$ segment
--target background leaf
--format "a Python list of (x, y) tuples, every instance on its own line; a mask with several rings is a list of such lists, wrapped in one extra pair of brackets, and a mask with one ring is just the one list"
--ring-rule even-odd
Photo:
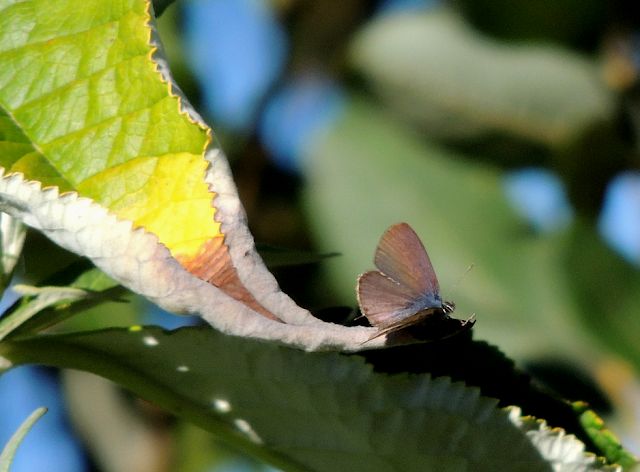
[(615, 108), (614, 94), (607, 87), (595, 62), (577, 53), (554, 44), (532, 43), (502, 43), (478, 33), (450, 8), (383, 16), (371, 22), (356, 35), (351, 46), (351, 57), (354, 67), (366, 77), (385, 104), (406, 120), (411, 120), (432, 137), (468, 140), (485, 138), (497, 133), (550, 146), (562, 146), (575, 139), (591, 125), (611, 118)]
[(33, 412), (25, 421), (15, 433), (4, 447), (2, 452), (0, 454), (0, 472), (8, 472), (18, 447), (28, 432), (43, 415), (47, 412), (46, 408), (42, 407)]
[(449, 297), (456, 302), (458, 316), (463, 318), (475, 312), (478, 320), (474, 329), (479, 339), (490, 339), (515, 358), (546, 351), (573, 356), (586, 356), (594, 348), (583, 341), (591, 335), (578, 323), (576, 302), (568, 290), (568, 282), (562, 274), (561, 257), (566, 246), (566, 234), (538, 237), (514, 214), (502, 195), (499, 173), (487, 167), (467, 162), (464, 156), (419, 139), (416, 135), (403, 130), (379, 108), (365, 100), (355, 100), (350, 105), (340, 123), (309, 152), (308, 184), (305, 191), (315, 233), (323, 249), (333, 248), (345, 255), (326, 263), (342, 304), (356, 304), (353, 282), (361, 272), (372, 267), (373, 253), (380, 237), (387, 228), (397, 222), (406, 221), (416, 230), (428, 250), (445, 296), (472, 262), (476, 265)]

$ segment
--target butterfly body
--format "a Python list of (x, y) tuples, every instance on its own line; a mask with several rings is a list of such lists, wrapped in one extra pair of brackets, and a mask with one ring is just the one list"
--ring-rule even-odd
[[(363, 314), (371, 324), (380, 329), (370, 339), (385, 335), (409, 327), (423, 324), (427, 327), (447, 323), (453, 332), (441, 337), (446, 337), (462, 330), (468, 329), (474, 324), (470, 319), (465, 322), (450, 318), (448, 314), (456, 308), (452, 302), (443, 302), (437, 277), (425, 248), (417, 235), (407, 223), (399, 223), (388, 229), (383, 236), (377, 248), (374, 260), (377, 271), (368, 271), (359, 276), (357, 289), (358, 299)], [(463, 329), (449, 323), (454, 320), (460, 322)]]

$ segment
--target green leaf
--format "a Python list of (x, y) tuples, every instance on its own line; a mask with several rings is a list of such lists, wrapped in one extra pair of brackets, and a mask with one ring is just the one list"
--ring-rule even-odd
[(17, 285), (13, 286), (13, 291), (29, 296), (30, 299), (20, 304), (17, 309), (0, 320), (0, 341), (7, 337), (24, 323), (43, 310), (48, 307), (63, 303), (64, 304), (87, 297), (88, 293), (83, 290), (73, 288), (53, 287), (44, 287), (40, 288), (23, 285)]
[(180, 98), (163, 77), (153, 57), (158, 51), (151, 43), (152, 9), (149, 2), (140, 0), (102, 2), (98, 0), (61, 2), (41, 0), (33, 2), (5, 2), (0, 15), (3, 34), (0, 39), (0, 165), (10, 172), (22, 172), (27, 179), (41, 182), (43, 187), (56, 186), (61, 192), (73, 190), (100, 203), (123, 218), (128, 218), (156, 233), (162, 241), (179, 254), (192, 252), (213, 235), (219, 235), (218, 224), (213, 220), (212, 195), (203, 179), (207, 163), (204, 157), (205, 146), (211, 140), (206, 127), (181, 110)]
[(79, 288), (86, 290), (97, 291), (101, 291), (115, 287), (119, 284), (109, 277), (102, 271), (94, 267), (81, 273), (74, 281), (71, 285), (72, 287)]
[(317, 263), (329, 258), (339, 256), (339, 253), (327, 253), (321, 254), (309, 251), (294, 250), (259, 243), (255, 245), (266, 266), (270, 268), (276, 267), (309, 264)]
[[(0, 320), (0, 341), (9, 336), (16, 336), (34, 333), (54, 325), (67, 318), (107, 302), (124, 301), (121, 297), (127, 293), (126, 289), (103, 274), (97, 268), (81, 275), (71, 287), (56, 287), (52, 286), (38, 287), (22, 285), (15, 285), (11, 288), (16, 292), (23, 294), (23, 298), (15, 303)], [(101, 290), (99, 291), (90, 290), (91, 285)], [(76, 288), (84, 285), (86, 289)]]
[(580, 314), (585, 325), (610, 349), (634, 364), (636, 369), (640, 368), (640, 309), (638, 305), (640, 294), (640, 271), (623, 259), (604, 243), (593, 227), (586, 221), (578, 220), (572, 229), (561, 261), (566, 272), (569, 287), (574, 293), (580, 309)]
[(615, 97), (602, 78), (600, 67), (596, 62), (567, 49), (548, 44), (525, 43), (521, 44), (501, 43), (478, 33), (451, 9), (440, 8), (431, 11), (381, 16), (368, 24), (354, 39), (351, 49), (351, 61), (369, 80), (383, 101), (406, 119), (410, 120), (435, 137), (473, 139), (485, 137), (497, 132), (551, 146), (565, 145), (585, 131), (590, 125), (612, 118), (615, 111)]
[(47, 412), (47, 408), (41, 407), (36, 410), (28, 417), (14, 434), (4, 448), (0, 455), (0, 472), (9, 472), (10, 467), (16, 452), (20, 444), (26, 435), (38, 420)]
[(580, 420), (588, 434), (603, 452), (608, 461), (621, 465), (625, 471), (632, 470), (640, 464), (640, 459), (629, 452), (622, 444), (620, 440), (612, 431), (605, 427), (603, 420), (584, 403), (578, 402), (573, 404), (574, 409), (579, 415)]
[(480, 396), (479, 390), (443, 377), (435, 379), (428, 375), (389, 375), (377, 373), (360, 358), (336, 353), (307, 353), (273, 344), (224, 335), (208, 328), (183, 328), (169, 333), (150, 326), (61, 336), (53, 335), (0, 343), (0, 354), (16, 365), (35, 362), (93, 372), (112, 380), (168, 410), (218, 435), (226, 441), (284, 470), (336, 471), (405, 470), (457, 470), (464, 465), (471, 470), (550, 470), (547, 460), (557, 463), (556, 470), (598, 470), (602, 463), (583, 453), (584, 445), (575, 439), (519, 420), (518, 411), (497, 409), (495, 400)]

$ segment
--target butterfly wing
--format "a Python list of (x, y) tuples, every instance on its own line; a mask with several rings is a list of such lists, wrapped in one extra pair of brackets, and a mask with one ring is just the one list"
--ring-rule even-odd
[(442, 308), (442, 301), (439, 284), (431, 262), (422, 242), (412, 228), (407, 223), (400, 223), (389, 228), (382, 238), (376, 251), (374, 262), (379, 271), (402, 286), (410, 299), (415, 300), (418, 311), (433, 308)]
[(395, 325), (401, 325), (403, 321), (420, 311), (421, 298), (416, 299), (413, 290), (394, 281), (388, 277), (377, 271), (368, 271), (361, 275), (358, 280), (357, 291), (359, 303), (363, 313), (372, 325), (385, 329)]
[(408, 315), (401, 319), (383, 326), (378, 326), (379, 330), (370, 337), (367, 341), (383, 336), (388, 334), (423, 322), (425, 318), (433, 314), (436, 310), (429, 310), (425, 311), (421, 311), (412, 315)]
[[(414, 332), (411, 333), (416, 339), (424, 341), (433, 341), (447, 338), (471, 329), (475, 325), (474, 314), (467, 320), (462, 320), (450, 317), (445, 313), (441, 312), (437, 324), (433, 324), (429, 326), (428, 331), (420, 333)], [(423, 311), (406, 319), (401, 323), (390, 326), (379, 330), (370, 337), (365, 343), (374, 339), (402, 329), (422, 323), (425, 318)]]

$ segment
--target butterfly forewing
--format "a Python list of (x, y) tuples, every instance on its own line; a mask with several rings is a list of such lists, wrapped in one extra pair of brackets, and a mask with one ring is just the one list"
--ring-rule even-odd
[(434, 270), (423, 244), (417, 235), (407, 223), (400, 223), (389, 228), (382, 238), (376, 251), (374, 262), (378, 270), (401, 285), (410, 289), (414, 292), (414, 299), (422, 298), (424, 294), (433, 294), (433, 302), (441, 304), (440, 287)]

